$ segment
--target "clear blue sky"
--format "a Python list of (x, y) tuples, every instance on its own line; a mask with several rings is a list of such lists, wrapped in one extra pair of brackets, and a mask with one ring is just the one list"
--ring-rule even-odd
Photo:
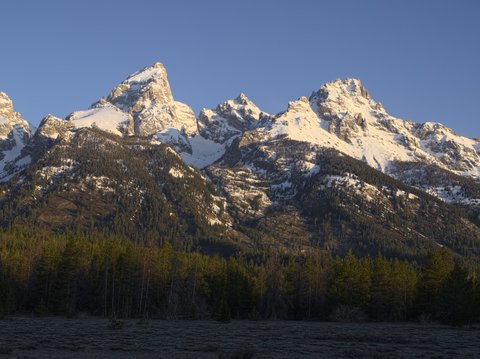
[(392, 115), (420, 122), (437, 121), (454, 128), (458, 133), (473, 137), (480, 136), (480, 1), (358, 1), (281, 0), (224, 1), (156, 1), (138, 0), (132, 1), (2, 0), (0, 10), (0, 90), (11, 95), (17, 110), (35, 125), (48, 113), (63, 117), (72, 111), (86, 108), (131, 73), (157, 61), (165, 63), (174, 97), (192, 106), (196, 112), (203, 107), (213, 107), (220, 102), (244, 92), (265, 111), (275, 113), (285, 109), (288, 101), (310, 93), (327, 81), (345, 77), (359, 77), (373, 97), (381, 102)]

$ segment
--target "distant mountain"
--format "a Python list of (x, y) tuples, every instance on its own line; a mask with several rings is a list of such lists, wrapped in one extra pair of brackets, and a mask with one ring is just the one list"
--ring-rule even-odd
[(18, 112), (15, 112), (11, 99), (4, 93), (0, 91), (0, 181), (5, 181), (11, 178), (12, 174), (23, 168), (30, 163), (30, 158), (26, 157), (19, 161), (15, 161), (20, 155), (22, 150), (30, 139), (31, 135), (30, 128), (28, 122), (22, 118)]
[(2, 226), (39, 226), (58, 231), (101, 231), (121, 234), (138, 240), (175, 241), (184, 248), (198, 247), (206, 251), (234, 251), (240, 249), (256, 252), (278, 247), (288, 251), (304, 251), (313, 246), (341, 254), (351, 248), (360, 254), (374, 254), (379, 251), (389, 255), (415, 258), (431, 248), (446, 245), (461, 257), (477, 261), (480, 256), (480, 141), (460, 136), (439, 123), (418, 124), (390, 116), (380, 103), (373, 100), (357, 79), (337, 80), (324, 85), (310, 96), (290, 102), (286, 111), (275, 115), (264, 113), (244, 94), (220, 104), (214, 109), (202, 109), (196, 119), (190, 107), (173, 99), (164, 66), (157, 63), (130, 76), (87, 110), (73, 112), (64, 119), (46, 116), (32, 136), (27, 122), (20, 117), (5, 94), (0, 95), (0, 208)]

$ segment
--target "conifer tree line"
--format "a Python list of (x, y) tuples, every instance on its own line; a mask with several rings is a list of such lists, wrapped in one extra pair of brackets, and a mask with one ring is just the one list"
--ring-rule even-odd
[(140, 244), (114, 236), (92, 235), (56, 235), (46, 232), (37, 233), (25, 230), (0, 231), (0, 316), (16, 313), (55, 314), (72, 316), (80, 313), (117, 318), (200, 319), (228, 320), (233, 319), (351, 320), (394, 321), (426, 319), (457, 325), (475, 322), (480, 319), (480, 270), (456, 263), (448, 249), (440, 248), (428, 254), (420, 264), (398, 259), (388, 259), (382, 255), (359, 258), (349, 251), (344, 257), (333, 257), (324, 251), (314, 250), (296, 255), (281, 253), (254, 256), (238, 255), (227, 258), (177, 250), (170, 245)]

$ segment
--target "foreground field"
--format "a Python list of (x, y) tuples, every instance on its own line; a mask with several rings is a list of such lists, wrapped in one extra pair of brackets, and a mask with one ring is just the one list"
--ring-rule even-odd
[(392, 358), (421, 358), (480, 357), (480, 330), (460, 329), (434, 325), (369, 323), (355, 324), (315, 322), (272, 321), (237, 321), (226, 324), (209, 321), (147, 321), (127, 320), (114, 326), (108, 320), (97, 318), (68, 319), (57, 317), (32, 318), (28, 317), (14, 317), (0, 321), (0, 358), (119, 358), (299, 358), (303, 357)]

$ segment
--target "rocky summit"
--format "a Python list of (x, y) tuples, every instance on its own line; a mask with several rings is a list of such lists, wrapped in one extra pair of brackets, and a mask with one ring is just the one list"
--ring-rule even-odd
[(175, 100), (163, 64), (156, 63), (131, 75), (88, 109), (73, 112), (63, 120), (48, 114), (35, 131), (15, 110), (7, 95), (0, 92), (0, 226), (37, 226), (55, 231), (109, 232), (140, 240), (170, 241), (187, 248), (194, 246), (208, 252), (234, 253), (240, 249), (255, 252), (272, 248), (302, 252), (315, 246), (340, 255), (350, 249), (361, 255), (381, 252), (390, 256), (416, 258), (432, 248), (446, 246), (458, 256), (473, 261), (480, 260), (480, 140), (460, 136), (440, 123), (418, 123), (393, 117), (373, 99), (358, 79), (335, 80), (322, 86), (310, 95), (291, 101), (283, 112), (272, 115), (263, 111), (243, 93), (220, 104), (215, 109), (202, 109), (197, 118), (189, 106)]
[(27, 165), (30, 161), (29, 157), (25, 157), (20, 161), (16, 161), (31, 136), (31, 131), (28, 122), (22, 118), (20, 114), (14, 111), (13, 103), (6, 93), (0, 92), (0, 181), (7, 181), (15, 171), (17, 171)]

